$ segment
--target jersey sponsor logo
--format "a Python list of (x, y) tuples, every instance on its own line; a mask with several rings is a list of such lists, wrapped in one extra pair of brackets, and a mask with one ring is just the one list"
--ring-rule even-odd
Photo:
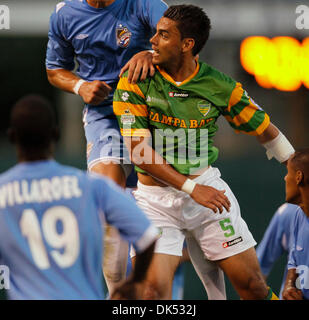
[(172, 98), (174, 97), (177, 98), (175, 97), (179, 98), (177, 97), (182, 98), (186, 98), (190, 95), (187, 93), (181, 93), (173, 92), (169, 92), (169, 97), (173, 97)]
[(243, 241), (243, 239), (241, 236), (239, 237), (229, 241), (225, 242), (222, 244), (223, 248), (227, 248), (237, 244)]
[(201, 114), (202, 114), (205, 118), (211, 109), (211, 103), (210, 103), (206, 101), (200, 101), (197, 106), (198, 109)]
[(170, 116), (151, 111), (150, 112), (149, 117), (150, 121), (161, 123), (170, 126), (184, 128), (195, 129), (203, 127), (209, 123), (209, 122), (214, 120), (214, 118), (205, 119), (201, 119), (200, 123), (197, 119), (190, 119), (187, 123), (187, 119), (184, 119)]
[(126, 27), (121, 24), (117, 27), (116, 31), (117, 43), (118, 47), (119, 46), (122, 48), (127, 48), (129, 45), (132, 34), (127, 27)]

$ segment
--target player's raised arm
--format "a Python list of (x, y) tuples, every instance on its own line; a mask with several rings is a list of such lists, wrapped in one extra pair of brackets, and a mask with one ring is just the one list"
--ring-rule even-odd
[(248, 94), (243, 88), (241, 84), (237, 81), (231, 93), (227, 107), (222, 112), (227, 121), (236, 132), (241, 132), (249, 135), (256, 136), (258, 141), (266, 148), (267, 152), (266, 152), (268, 159), (275, 158), (281, 163), (285, 163), (288, 159), (295, 151), (291, 144), (287, 139), (273, 123), (271, 123), (269, 116)]

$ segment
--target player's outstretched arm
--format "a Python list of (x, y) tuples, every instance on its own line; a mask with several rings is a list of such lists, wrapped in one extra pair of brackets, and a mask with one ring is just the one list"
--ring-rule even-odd
[(144, 51), (142, 51), (134, 55), (126, 64), (121, 70), (119, 76), (120, 78), (128, 69), (128, 76), (127, 78), (129, 83), (135, 84), (139, 79), (139, 81), (143, 81), (146, 79), (147, 75), (153, 76), (155, 72), (155, 69), (152, 63), (152, 52), (148, 50)]
[(144, 281), (146, 278), (147, 271), (151, 261), (153, 254), (155, 243), (154, 241), (147, 249), (140, 253), (137, 253), (136, 258), (135, 265), (133, 269), (132, 274), (120, 287), (115, 290), (111, 298), (113, 300), (134, 300), (143, 298), (143, 293), (146, 288)]
[[(225, 208), (229, 212), (230, 205), (230, 201), (225, 195), (225, 190), (218, 190), (212, 187), (198, 184), (191, 180), (186, 176), (178, 172), (149, 145), (143, 137), (131, 139), (131, 137), (125, 137), (125, 142), (131, 156), (131, 161), (139, 167), (158, 180), (179, 190), (181, 190), (187, 193), (198, 203), (212, 210), (216, 213), (218, 209), (221, 214)], [(137, 147), (139, 144), (143, 144), (143, 155), (135, 151), (141, 149)]]
[(96, 80), (91, 82), (88, 82), (79, 78), (72, 72), (68, 70), (64, 69), (54, 69), (56, 70), (47, 69), (47, 76), (50, 83), (54, 86), (58, 88), (67, 92), (74, 93), (80, 95), (83, 99), (85, 103), (90, 104), (97, 105), (101, 103), (108, 95), (112, 89), (110, 86), (103, 81)]

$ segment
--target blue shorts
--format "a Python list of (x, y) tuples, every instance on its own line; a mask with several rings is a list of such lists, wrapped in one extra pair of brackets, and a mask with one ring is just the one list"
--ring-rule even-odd
[(89, 122), (84, 122), (85, 134), (87, 142), (87, 165), (89, 170), (95, 165), (103, 161), (106, 162), (110, 161), (121, 164), (127, 176), (127, 187), (136, 187), (137, 183), (137, 175), (134, 169), (134, 167), (129, 158), (129, 154), (123, 142), (123, 139), (120, 133), (119, 126), (116, 117), (112, 114), (110, 115), (106, 115), (99, 119), (93, 120)]

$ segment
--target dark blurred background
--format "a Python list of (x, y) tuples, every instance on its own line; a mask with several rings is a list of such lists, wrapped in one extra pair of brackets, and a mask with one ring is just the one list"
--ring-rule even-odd
[[(296, 28), (295, 22), (298, 16), (295, 11), (297, 6), (303, 4), (303, 1), (285, 0), (199, 0), (178, 1), (166, 0), (168, 4), (190, 3), (202, 6), (212, 20), (212, 31), (209, 41), (199, 57), (203, 60), (239, 81), (259, 105), (264, 108), (271, 117), (272, 122), (279, 127), (296, 148), (309, 147), (309, 138), (307, 124), (309, 117), (309, 97), (307, 88), (303, 85), (296, 91), (280, 91), (276, 89), (266, 89), (258, 85), (254, 76), (247, 73), (242, 66), (240, 60), (240, 45), (245, 38), (251, 36), (265, 36), (270, 38), (278, 36), (291, 36), (301, 41), (309, 36), (309, 30)], [(58, 1), (52, 0), (12, 0), (1, 1), (1, 5), (7, 5), (10, 10), (10, 30), (0, 30), (0, 105), (1, 109), (0, 126), (0, 173), (15, 164), (16, 160), (13, 148), (7, 143), (6, 134), (10, 110), (13, 104), (22, 96), (29, 93), (39, 93), (50, 99), (55, 107), (62, 134), (61, 140), (57, 148), (56, 158), (63, 163), (86, 169), (85, 142), (82, 123), (82, 102), (79, 97), (62, 92), (50, 86), (46, 78), (44, 61), (46, 48), (49, 17)], [(222, 118), (219, 122), (220, 127), (215, 142), (220, 151), (220, 155), (216, 165), (221, 171), (223, 177), (234, 192), (240, 204), (243, 216), (257, 242), (260, 241), (269, 222), (276, 209), (284, 202), (284, 182), (285, 168), (274, 160), (268, 161), (264, 150), (253, 137), (235, 133)], [(185, 290), (185, 299), (208, 299), (190, 263), (186, 263)], [(279, 292), (286, 257), (282, 257), (276, 264), (267, 281), (275, 292)], [(227, 279), (227, 291), (229, 300), (238, 298)]]

